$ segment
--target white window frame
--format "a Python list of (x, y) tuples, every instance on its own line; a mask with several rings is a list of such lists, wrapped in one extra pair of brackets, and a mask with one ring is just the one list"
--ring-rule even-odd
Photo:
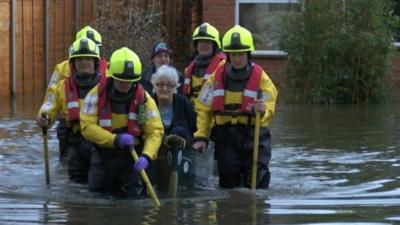
[[(235, 24), (239, 24), (239, 4), (242, 3), (296, 3), (299, 1), (295, 0), (235, 0)], [(287, 53), (285, 51), (279, 50), (256, 50), (253, 55), (258, 56), (268, 56), (283, 57), (287, 56)]]

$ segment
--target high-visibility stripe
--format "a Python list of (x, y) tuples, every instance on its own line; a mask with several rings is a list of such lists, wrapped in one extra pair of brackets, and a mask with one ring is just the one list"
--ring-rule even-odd
[(133, 112), (129, 112), (128, 117), (129, 119), (133, 120), (137, 120), (137, 114)]
[(103, 127), (110, 127), (112, 125), (112, 121), (109, 119), (100, 119), (99, 121), (99, 125)]
[(67, 109), (78, 108), (79, 106), (79, 102), (75, 101), (71, 101), (73, 102), (68, 102), (67, 105)]
[(225, 92), (224, 89), (216, 89), (213, 91), (213, 95), (214, 97), (219, 96), (224, 96), (225, 93), (223, 92)]
[(243, 95), (249, 97), (256, 99), (257, 97), (257, 93), (256, 91), (252, 91), (247, 89), (245, 89)]
[(146, 118), (152, 118), (157, 117), (157, 113), (154, 111), (148, 111), (146, 114)]

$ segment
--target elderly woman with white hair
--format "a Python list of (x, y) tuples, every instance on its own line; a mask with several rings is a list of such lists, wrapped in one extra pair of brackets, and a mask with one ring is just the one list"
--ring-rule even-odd
[[(189, 170), (191, 171), (189, 163), (187, 159), (191, 153), (191, 143), (193, 134), (196, 130), (196, 115), (192, 103), (184, 96), (178, 93), (179, 81), (177, 70), (173, 67), (168, 65), (161, 65), (153, 75), (151, 79), (154, 89), (153, 97), (158, 107), (165, 130), (163, 144), (159, 151), (158, 157), (159, 159), (156, 165), (157, 170), (156, 175), (158, 178), (156, 183), (159, 191), (166, 192), (168, 187), (170, 194), (174, 195), (170, 190), (175, 190), (175, 195), (178, 184), (184, 184), (185, 176), (190, 176)], [(178, 182), (178, 175), (183, 179)]]
[(163, 65), (158, 68), (155, 74), (153, 74), (151, 81), (154, 88), (154, 92), (153, 97), (159, 109), (165, 130), (165, 135), (167, 136), (171, 134), (177, 135), (183, 138), (188, 142), (190, 142), (194, 132), (196, 131), (196, 115), (192, 103), (184, 96), (176, 92), (179, 87), (179, 79), (177, 70), (173, 67), (168, 65)]

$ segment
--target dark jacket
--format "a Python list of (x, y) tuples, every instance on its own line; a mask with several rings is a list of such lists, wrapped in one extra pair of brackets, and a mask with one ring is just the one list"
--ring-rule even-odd
[[(146, 91), (150, 94), (153, 94), (153, 86), (151, 82), (152, 75), (156, 72), (156, 71), (153, 61), (142, 73), (140, 82), (143, 86)], [(182, 93), (182, 89), (184, 80), (184, 77), (182, 73), (178, 71), (179, 85), (180, 83), (180, 85), (177, 90), (180, 94)]]
[[(197, 130), (196, 125), (196, 114), (193, 106), (191, 102), (184, 96), (180, 94), (174, 94), (173, 99), (173, 115), (172, 122), (170, 127), (165, 129), (164, 135), (166, 136), (170, 134), (176, 134), (186, 139), (187, 142), (190, 143), (193, 136), (193, 133)], [(152, 96), (158, 105), (157, 94), (153, 94)]]

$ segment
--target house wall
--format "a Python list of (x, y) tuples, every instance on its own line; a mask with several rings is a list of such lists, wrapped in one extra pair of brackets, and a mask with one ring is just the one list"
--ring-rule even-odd
[[(203, 21), (208, 22), (217, 28), (220, 32), (221, 40), (224, 33), (231, 27), (235, 24), (235, 0), (203, 0)], [(287, 86), (287, 78), (283, 71), (287, 62), (288, 58), (284, 56), (254, 56), (254, 61), (259, 64), (262, 65), (273, 81), (278, 88), (279, 89), (285, 89)], [(393, 58), (391, 77), (390, 79), (394, 81), (396, 87), (400, 87), (400, 56)]]

